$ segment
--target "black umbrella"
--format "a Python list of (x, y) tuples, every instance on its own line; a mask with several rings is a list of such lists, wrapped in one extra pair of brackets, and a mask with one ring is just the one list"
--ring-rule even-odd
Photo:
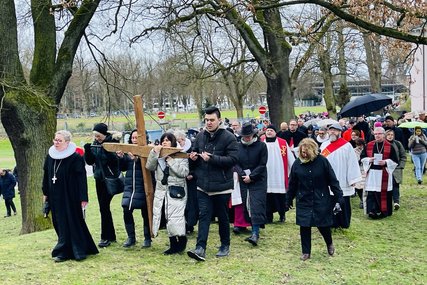
[(345, 105), (341, 110), (339, 114), (342, 117), (353, 117), (362, 115), (367, 114), (371, 112), (377, 111), (388, 105), (392, 104), (392, 99), (386, 95), (380, 94), (367, 94), (369, 95), (364, 95), (356, 98)]

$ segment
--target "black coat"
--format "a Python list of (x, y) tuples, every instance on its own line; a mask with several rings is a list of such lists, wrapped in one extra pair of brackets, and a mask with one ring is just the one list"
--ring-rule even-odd
[(104, 174), (108, 177), (118, 177), (119, 173), (119, 165), (118, 158), (114, 152), (109, 152), (105, 150), (102, 146), (102, 143), (118, 143), (120, 141), (113, 139), (112, 134), (108, 134), (103, 142), (101, 143), (95, 140), (92, 144), (93, 145), (87, 144), (84, 146), (85, 150), (84, 159), (88, 165), (94, 165), (94, 178), (97, 180), (104, 180)]
[[(336, 202), (343, 203), (343, 193), (333, 170), (328, 160), (320, 154), (313, 161), (304, 163), (298, 158), (292, 166), (289, 181), (289, 188), (287, 193), (289, 206), (296, 197), (296, 224), (306, 227), (324, 227), (331, 226), (333, 222), (333, 214), (332, 210)], [(329, 188), (333, 192), (334, 196), (330, 195)]]
[(141, 209), (146, 206), (146, 197), (145, 193), (143, 176), (141, 164), (141, 160), (139, 158), (136, 160), (131, 159), (126, 155), (120, 159), (120, 171), (126, 171), (125, 179), (125, 183), (123, 195), (122, 200), (122, 207), (126, 207), (130, 210), (135, 209)]
[(288, 130), (276, 136), (286, 140), (289, 146), (292, 138), (293, 138), (293, 146), (296, 147), (297, 147), (302, 139), (307, 138), (307, 134), (304, 133), (298, 130), (294, 131), (296, 132), (290, 132), (292, 131)]
[(201, 153), (205, 151), (212, 154), (211, 158), (206, 162), (202, 158), (198, 157), (196, 161), (191, 161), (191, 170), (193, 170), (197, 177), (197, 186), (207, 192), (218, 192), (234, 188), (233, 174), (233, 167), (238, 161), (238, 144), (235, 135), (220, 126), (218, 130), (212, 135), (208, 131), (204, 130), (198, 134), (194, 143), (193, 150), (194, 152)]
[[(265, 224), (266, 222), (266, 205), (267, 183), (267, 170), (266, 166), (268, 158), (268, 151), (265, 143), (258, 140), (250, 145), (245, 145), (239, 142), (239, 162), (236, 168), (239, 176), (240, 189), (243, 203), (245, 208), (246, 219), (256, 225)], [(247, 169), (251, 171), (250, 175), (251, 183), (243, 183), (242, 176), (246, 175), (243, 171)], [(249, 217), (247, 210), (247, 195), (249, 191), (251, 217)]]
[(4, 176), (0, 176), (0, 186), (1, 194), (5, 200), (13, 199), (15, 196), (15, 192), (14, 188), (16, 184), (16, 180), (14, 176), (8, 171), (5, 170), (5, 174)]
[[(85, 222), (82, 211), (81, 204), (82, 201), (88, 201), (88, 193), (86, 172), (83, 158), (78, 153), (74, 153), (66, 158), (56, 160), (47, 155), (44, 166), (43, 193), (47, 198), (52, 212), (52, 221), (56, 232), (58, 236), (58, 242), (52, 252), (52, 257), (60, 256), (64, 258), (69, 258), (78, 260), (83, 259), (89, 254), (96, 254), (98, 251)], [(51, 178), (55, 175), (57, 179), (54, 184)]]

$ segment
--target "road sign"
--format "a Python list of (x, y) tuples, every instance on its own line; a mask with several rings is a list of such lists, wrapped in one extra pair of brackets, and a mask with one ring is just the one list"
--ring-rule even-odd
[(260, 106), (258, 110), (261, 115), (265, 114), (267, 110), (268, 109), (264, 106)]
[(164, 119), (165, 117), (165, 112), (161, 111), (160, 110), (157, 114), (158, 118), (160, 119)]

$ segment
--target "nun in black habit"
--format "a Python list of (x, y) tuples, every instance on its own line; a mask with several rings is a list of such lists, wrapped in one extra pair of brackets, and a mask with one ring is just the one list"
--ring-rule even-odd
[(69, 259), (82, 260), (91, 254), (97, 254), (98, 251), (85, 222), (84, 217), (84, 212), (88, 202), (88, 194), (86, 173), (84, 160), (76, 151), (76, 145), (71, 142), (71, 134), (67, 131), (62, 130), (55, 133), (54, 145), (50, 148), (44, 164), (43, 192), (45, 201), (49, 203), (52, 215), (52, 221), (56, 232), (58, 236), (58, 241), (52, 252), (52, 256), (55, 262), (61, 262)]

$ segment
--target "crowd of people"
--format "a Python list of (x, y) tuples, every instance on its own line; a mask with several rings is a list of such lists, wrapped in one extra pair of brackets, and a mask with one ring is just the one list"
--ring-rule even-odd
[[(85, 164), (93, 166), (101, 223), (100, 248), (108, 247), (117, 240), (110, 206), (113, 196), (107, 189), (106, 178), (119, 177), (120, 172), (125, 172), (122, 200), (123, 222), (127, 235), (122, 247), (131, 248), (137, 244), (133, 211), (141, 212), (144, 238), (142, 248), (149, 248), (161, 229), (165, 227), (169, 238), (169, 247), (162, 253), (169, 255), (184, 252), (187, 247), (187, 236), (197, 228), (197, 240), (194, 248), (187, 251), (189, 257), (198, 261), (205, 261), (211, 222), (217, 218), (220, 245), (215, 257), (221, 258), (230, 255), (231, 227), (236, 235), (247, 233), (246, 241), (252, 246), (259, 246), (261, 230), (273, 222), (274, 213), (278, 213), (279, 223), (286, 222), (286, 212), (295, 207), (296, 213), (296, 224), (300, 226), (301, 260), (311, 259), (311, 227), (317, 227), (325, 242), (327, 255), (335, 255), (331, 228), (349, 228), (351, 223), (351, 197), (360, 197), (360, 207), (369, 218), (376, 219), (385, 218), (400, 209), (400, 187), (408, 150), (414, 163), (414, 178), (422, 185), (427, 153), (427, 139), (424, 129), (417, 127), (411, 132), (398, 128), (392, 115), (369, 122), (363, 117), (347, 120), (342, 119), (334, 123), (320, 127), (305, 124), (311, 117), (300, 117), (283, 123), (277, 128), (267, 120), (243, 122), (235, 120), (226, 125), (217, 106), (204, 109), (204, 127), (191, 141), (182, 130), (167, 131), (160, 137), (158, 146), (153, 144), (148, 156), (143, 158), (129, 152), (109, 152), (102, 147), (103, 143), (119, 143), (121, 134), (107, 130), (108, 126), (102, 123), (96, 124), (93, 129), (94, 141), (84, 145), (84, 152), (78, 152), (69, 132), (63, 130), (56, 132), (44, 165), (43, 194), (46, 205), (50, 212), (58, 240), (52, 252), (53, 261), (80, 260), (99, 252), (85, 222), (85, 211), (88, 204), (88, 191)], [(17, 213), (13, 202), (15, 177), (7, 171), (0, 168), (0, 189), (6, 204), (7, 217)], [(152, 217), (148, 208), (143, 172), (148, 170), (151, 174), (150, 179), (154, 186)], [(159, 156), (164, 147), (178, 149), (189, 157)], [(138, 132), (133, 129), (127, 143), (138, 144)]]

